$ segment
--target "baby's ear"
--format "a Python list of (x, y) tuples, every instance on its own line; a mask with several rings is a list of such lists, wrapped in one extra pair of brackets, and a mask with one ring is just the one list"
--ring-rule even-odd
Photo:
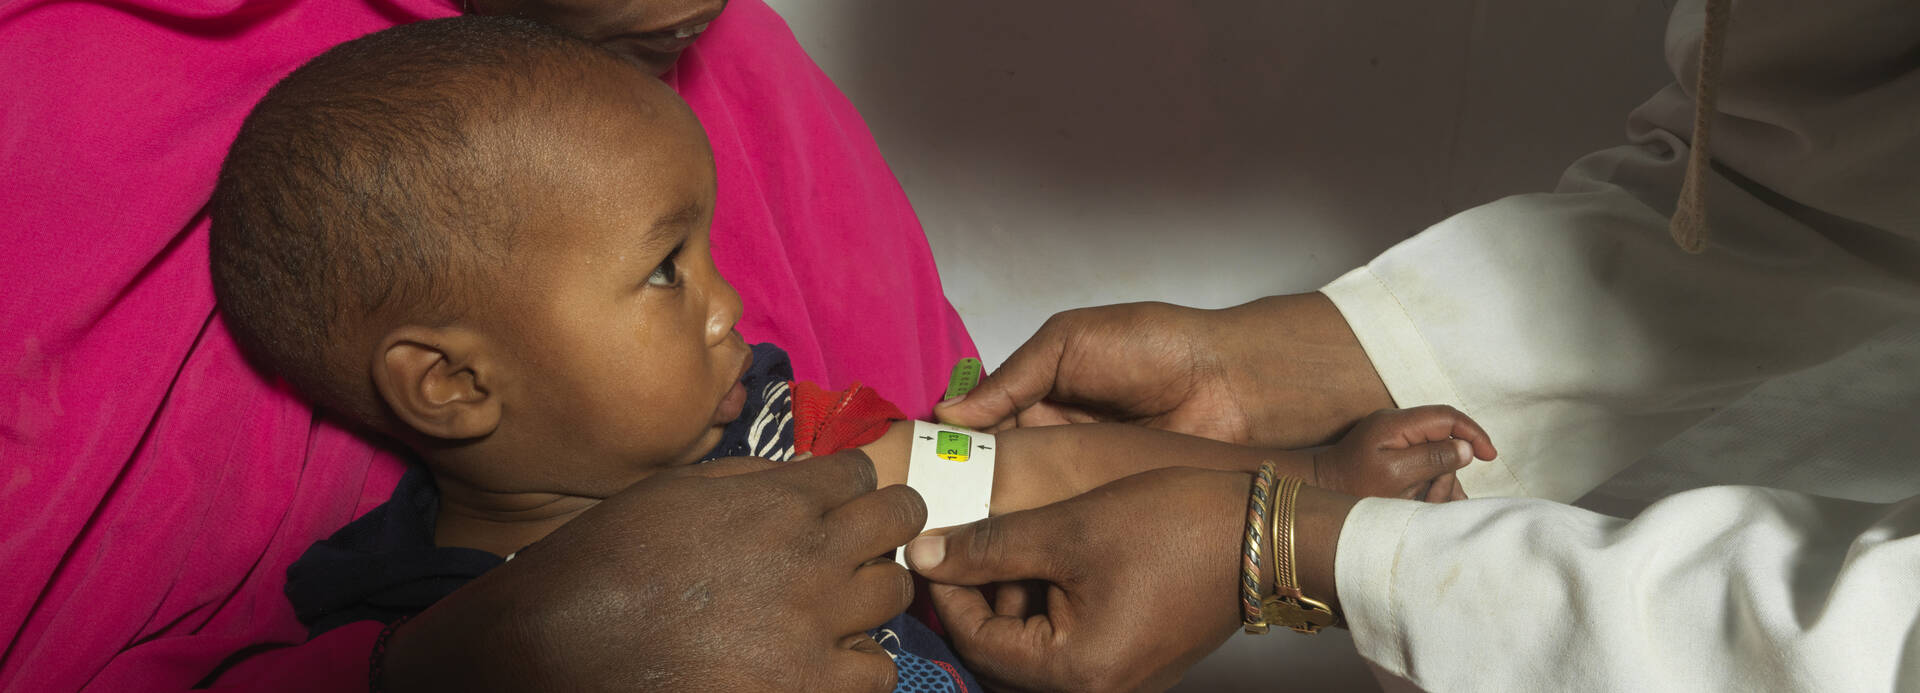
[(491, 372), (497, 362), (489, 357), (488, 341), (476, 332), (458, 327), (438, 328), (405, 325), (388, 333), (380, 342), (371, 369), (377, 393), (406, 425), (426, 436), (446, 440), (474, 439), (491, 434), (500, 424), (502, 408), (499, 394), (490, 387), (500, 374)]

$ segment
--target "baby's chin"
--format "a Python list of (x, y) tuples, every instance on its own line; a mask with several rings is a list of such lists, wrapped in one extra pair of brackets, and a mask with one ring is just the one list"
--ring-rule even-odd
[(696, 463), (715, 449), (724, 438), (726, 428), (741, 415), (745, 398), (744, 386), (736, 382), (716, 406), (710, 423), (700, 436), (688, 446), (680, 464), (684, 465)]
[(680, 461), (672, 466), (685, 466), (695, 464), (713, 452), (723, 439), (726, 423), (719, 423), (710, 426), (694, 441), (688, 446)]

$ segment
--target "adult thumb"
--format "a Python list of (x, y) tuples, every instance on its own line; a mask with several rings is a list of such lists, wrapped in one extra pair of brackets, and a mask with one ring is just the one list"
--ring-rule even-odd
[(1053, 331), (1043, 330), (1019, 348), (993, 373), (983, 378), (977, 386), (964, 396), (936, 404), (934, 410), (935, 418), (944, 423), (980, 430), (994, 429), (1044, 398), (1054, 389), (1063, 342)]
[(1073, 545), (1054, 541), (1061, 518), (1057, 516), (1061, 506), (1046, 507), (989, 518), (965, 525), (928, 531), (907, 544), (906, 557), (912, 569), (933, 582), (954, 585), (977, 585), (1018, 580), (1058, 581), (1062, 576), (1063, 561), (1072, 559), (1064, 553)]

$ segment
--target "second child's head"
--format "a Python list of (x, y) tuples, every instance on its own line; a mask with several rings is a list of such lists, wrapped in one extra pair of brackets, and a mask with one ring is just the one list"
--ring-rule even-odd
[(397, 27), (340, 45), (295, 71), (270, 91), (246, 120), (220, 174), (213, 207), (212, 255), (216, 294), (229, 328), (248, 355), (325, 410), (409, 444), (430, 461), (439, 480), (493, 493), (546, 493), (604, 498), (663, 466), (690, 463), (714, 446), (745, 400), (738, 383), (750, 353), (733, 329), (742, 311), (739, 297), (714, 268), (707, 243), (716, 190), (712, 159), (699, 123), (667, 86), (612, 54), (557, 30), (518, 20), (463, 17)]

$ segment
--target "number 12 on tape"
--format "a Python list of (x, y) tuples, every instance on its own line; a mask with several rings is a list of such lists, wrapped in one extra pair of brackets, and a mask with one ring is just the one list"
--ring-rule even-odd
[(936, 456), (941, 459), (953, 462), (966, 462), (971, 458), (972, 435), (954, 431), (942, 430), (936, 433), (935, 448)]

